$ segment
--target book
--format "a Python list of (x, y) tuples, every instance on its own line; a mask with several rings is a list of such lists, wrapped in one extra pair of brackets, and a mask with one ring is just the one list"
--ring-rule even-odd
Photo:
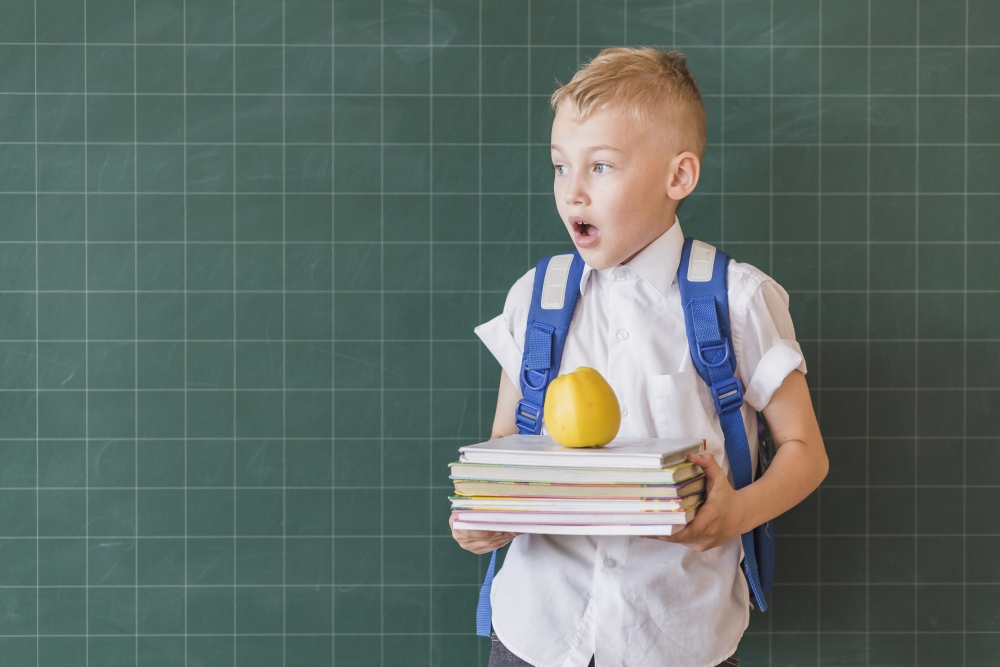
[(462, 496), (542, 497), (580, 498), (621, 498), (642, 499), (677, 498), (701, 491), (705, 488), (705, 478), (703, 474), (679, 484), (616, 484), (594, 485), (553, 484), (543, 483), (464, 480), (455, 480), (454, 487), (457, 495)]
[(614, 468), (661, 469), (684, 460), (688, 454), (702, 450), (705, 443), (704, 439), (686, 438), (675, 439), (653, 438), (617, 438), (603, 447), (585, 448), (568, 448), (560, 445), (547, 435), (524, 435), (516, 434), (494, 440), (460, 447), (460, 462), (505, 465), (561, 466), (583, 468)]
[[(695, 516), (698, 504), (682, 511), (652, 512), (648, 513), (572, 512), (544, 512), (453, 510), (456, 517), (456, 522), (463, 521), (498, 524), (512, 523), (525, 524), (604, 526), (676, 524), (685, 524)], [(491, 530), (518, 532), (506, 527), (496, 527)]]
[(478, 464), (458, 462), (449, 463), (451, 479), (457, 480), (558, 484), (577, 484), (600, 485), (605, 484), (656, 485), (669, 485), (679, 483), (702, 474), (701, 468), (687, 460), (659, 469), (589, 468), (537, 466), (510, 466), (491, 464)]
[(454, 521), (454, 528), (461, 530), (480, 530), (562, 535), (633, 535), (637, 536), (654, 535), (669, 535), (679, 532), (685, 526), (673, 524), (647, 525), (599, 525), (595, 526), (577, 525), (499, 523), (489, 523), (473, 521)]
[(600, 498), (596, 499), (566, 498), (536, 498), (526, 497), (516, 498), (475, 496), (477, 497), (450, 497), (452, 509), (481, 511), (510, 510), (518, 510), (526, 512), (547, 512), (612, 513), (680, 511), (702, 502), (703, 496), (698, 492), (682, 498), (666, 499), (622, 499)]

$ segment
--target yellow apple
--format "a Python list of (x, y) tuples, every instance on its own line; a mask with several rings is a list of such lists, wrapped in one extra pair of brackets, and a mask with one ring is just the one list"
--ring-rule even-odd
[(580, 367), (574, 371), (561, 375), (552, 380), (547, 390), (543, 408), (543, 420), (550, 434), (555, 441), (565, 447), (596, 447), (606, 445), (614, 438), (620, 427), (621, 417), (619, 404), (614, 391), (598, 371), (589, 367)]

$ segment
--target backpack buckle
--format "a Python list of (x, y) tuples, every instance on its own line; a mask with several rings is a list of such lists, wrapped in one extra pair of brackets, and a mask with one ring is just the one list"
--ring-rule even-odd
[(548, 373), (548, 369), (540, 370), (524, 367), (521, 372), (521, 380), (526, 388), (535, 391), (542, 391), (547, 387)]
[(525, 434), (537, 435), (540, 432), (541, 422), (542, 407), (526, 399), (522, 398), (516, 405), (515, 416), (515, 421), (520, 433)]
[(743, 389), (740, 381), (736, 376), (724, 379), (711, 385), (712, 397), (719, 415), (724, 415), (739, 409), (744, 404)]
[[(707, 367), (714, 368), (720, 367), (728, 361), (730, 357), (730, 349), (728, 343), (728, 339), (724, 339), (721, 343), (713, 345), (703, 345), (697, 342), (697, 349), (699, 358)], [(705, 354), (707, 352), (714, 352), (722, 349), (725, 353), (722, 359), (714, 363), (707, 360)]]

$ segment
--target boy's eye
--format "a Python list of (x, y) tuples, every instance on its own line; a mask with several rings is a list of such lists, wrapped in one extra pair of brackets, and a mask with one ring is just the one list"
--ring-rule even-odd
[(597, 173), (605, 173), (609, 172), (611, 168), (610, 165), (603, 163), (597, 163), (594, 168)]
[(557, 164), (553, 164), (552, 167), (555, 172), (560, 175), (566, 174), (565, 173), (565, 169), (566, 169), (565, 165)]

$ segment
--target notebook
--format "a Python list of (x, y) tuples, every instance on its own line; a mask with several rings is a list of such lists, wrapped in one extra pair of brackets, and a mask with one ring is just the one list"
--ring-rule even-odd
[(687, 460), (658, 469), (591, 468), (539, 466), (512, 466), (489, 464), (477, 464), (457, 462), (450, 463), (450, 478), (456, 481), (456, 489), (460, 480), (560, 484), (590, 484), (673, 485), (703, 474), (701, 468)]
[(495, 527), (479, 530), (499, 530), (511, 532), (520, 532), (504, 526), (505, 524), (582, 526), (617, 526), (640, 525), (645, 526), (669, 524), (685, 524), (693, 518), (701, 502), (682, 511), (670, 512), (632, 512), (625, 514), (611, 514), (603, 512), (527, 512), (509, 510), (493, 512), (474, 510), (452, 510), (455, 517), (454, 528), (460, 528), (459, 522), (489, 523)]
[(704, 440), (692, 438), (674, 439), (650, 438), (617, 438), (605, 446), (590, 448), (567, 448), (560, 445), (547, 435), (524, 435), (516, 434), (486, 442), (460, 447), (460, 462), (502, 465), (554, 466), (584, 468), (626, 468), (659, 470), (684, 460), (688, 454), (700, 451), (704, 448)]
[(454, 528), (462, 530), (480, 530), (557, 535), (629, 535), (636, 536), (671, 535), (680, 531), (685, 526), (672, 524), (648, 525), (623, 525), (591, 526), (544, 524), (490, 523), (470, 521), (454, 521)]
[(705, 476), (701, 475), (679, 484), (620, 484), (586, 485), (464, 480), (455, 480), (454, 487), (457, 495), (462, 496), (544, 497), (592, 498), (676, 498), (700, 491), (705, 488)]
[(548, 512), (612, 513), (679, 511), (696, 505), (703, 500), (703, 494), (697, 493), (681, 498), (667, 499), (629, 499), (605, 498), (595, 499), (581, 498), (485, 497), (481, 496), (471, 497), (453, 496), (449, 498), (453, 509), (485, 511), (498, 510), (517, 510), (535, 512)]

